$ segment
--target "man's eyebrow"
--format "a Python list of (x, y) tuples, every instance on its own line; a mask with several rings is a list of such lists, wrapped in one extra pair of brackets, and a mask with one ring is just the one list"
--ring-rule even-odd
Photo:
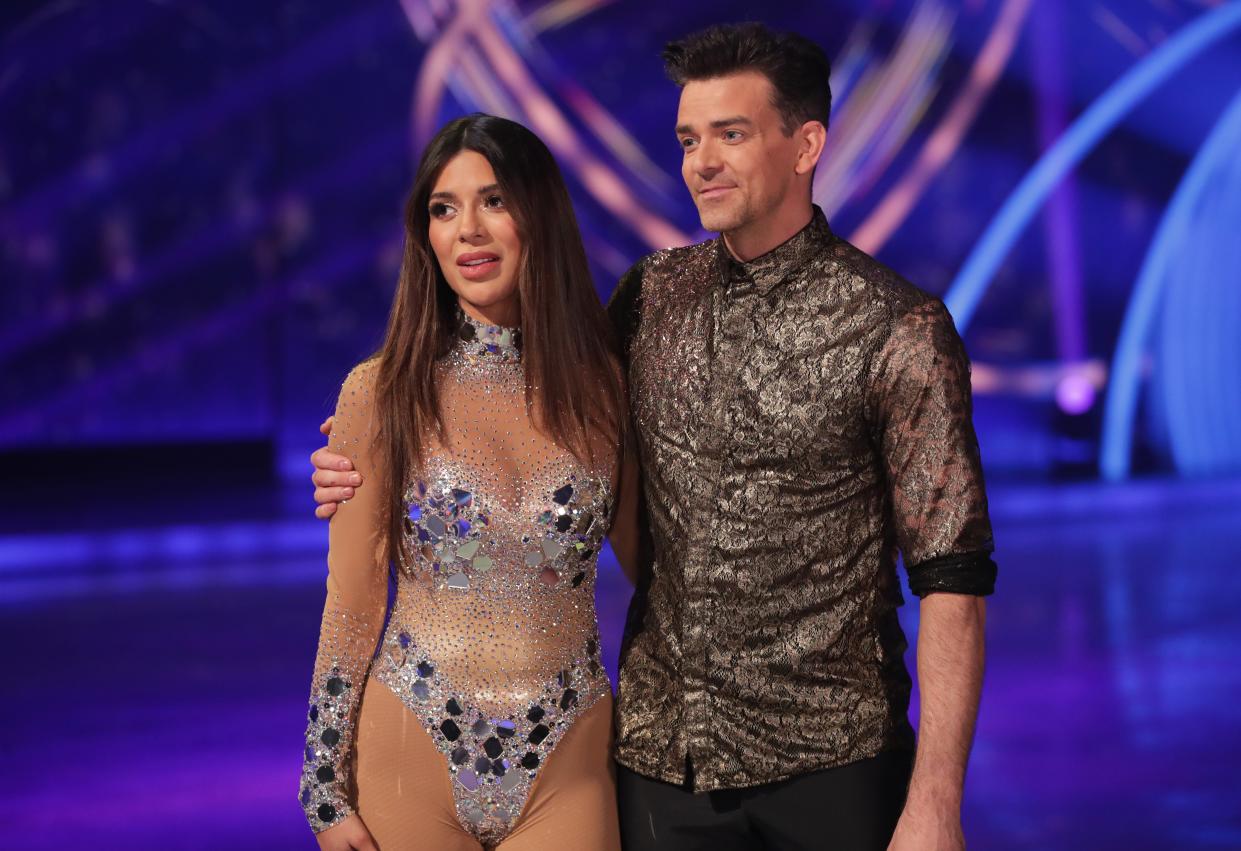
[[(741, 116), (734, 116), (715, 120), (709, 123), (710, 129), (720, 129), (731, 126), (753, 126), (753, 121), (747, 117)], [(693, 133), (693, 127), (687, 124), (683, 124), (676, 127), (675, 132), (678, 135), (688, 135)]]

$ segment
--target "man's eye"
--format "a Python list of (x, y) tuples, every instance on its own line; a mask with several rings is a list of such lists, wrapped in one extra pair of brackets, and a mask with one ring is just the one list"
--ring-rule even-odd
[(442, 218), (452, 212), (453, 208), (446, 204), (440, 203), (434, 203), (429, 206), (429, 212), (432, 217), (437, 218)]
[(692, 138), (686, 137), (679, 140), (682, 148), (687, 150), (693, 147), (697, 142)]
[(744, 136), (740, 131), (730, 130), (724, 133), (724, 139), (727, 141), (738, 141)]

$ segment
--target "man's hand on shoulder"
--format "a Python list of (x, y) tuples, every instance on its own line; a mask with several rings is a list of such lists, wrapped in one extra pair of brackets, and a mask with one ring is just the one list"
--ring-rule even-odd
[[(326, 446), (315, 451), (311, 456), (310, 460), (315, 469), (312, 475), (312, 481), (315, 485), (314, 498), (317, 505), (315, 515), (321, 519), (328, 519), (335, 513), (339, 504), (348, 500), (354, 495), (354, 488), (362, 484), (362, 476), (354, 470), (352, 462), (347, 458), (333, 452)], [(320, 427), (320, 432), (326, 436), (331, 434), (333, 418), (329, 416)]]

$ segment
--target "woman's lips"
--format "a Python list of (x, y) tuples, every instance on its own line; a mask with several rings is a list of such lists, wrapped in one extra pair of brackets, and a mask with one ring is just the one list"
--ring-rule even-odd
[(456, 261), (460, 275), (468, 280), (480, 280), (485, 278), (498, 268), (501, 258), (493, 253), (483, 252), (469, 252), (458, 257)]

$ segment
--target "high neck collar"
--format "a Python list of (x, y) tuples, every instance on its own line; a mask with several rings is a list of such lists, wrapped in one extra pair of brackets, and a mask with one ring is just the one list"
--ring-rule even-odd
[(748, 261), (738, 261), (729, 251), (722, 236), (717, 239), (717, 255), (721, 282), (732, 292), (742, 292), (754, 289), (765, 294), (778, 283), (791, 277), (834, 238), (823, 211), (816, 205), (810, 222), (790, 238), (766, 253)]
[(496, 325), (478, 320), (459, 310), (458, 347), (467, 357), (481, 361), (503, 363), (520, 362), (521, 335), (520, 329)]

